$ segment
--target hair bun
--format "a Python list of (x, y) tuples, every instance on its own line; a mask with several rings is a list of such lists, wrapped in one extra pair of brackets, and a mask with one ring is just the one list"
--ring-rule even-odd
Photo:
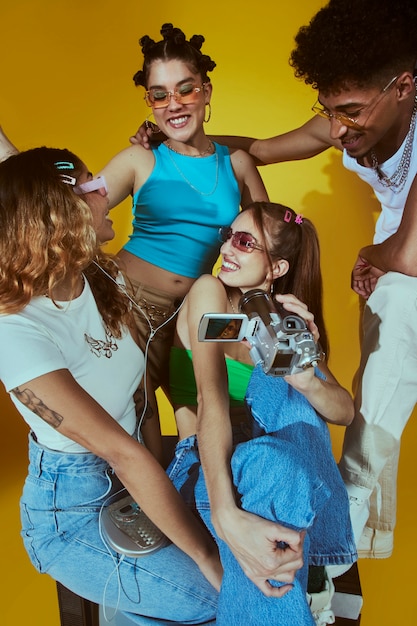
[(153, 47), (154, 44), (155, 46), (155, 41), (148, 36), (149, 35), (144, 35), (139, 39), (139, 43), (141, 47), (142, 51), (143, 54), (146, 55), (147, 51)]
[(187, 63), (191, 63), (195, 70), (200, 73), (203, 78), (203, 82), (208, 81), (207, 72), (212, 71), (216, 67), (216, 63), (207, 55), (201, 53), (201, 48), (205, 40), (204, 36), (200, 35), (193, 35), (188, 42), (184, 33), (180, 28), (174, 27), (172, 23), (164, 23), (160, 30), (162, 37), (161, 41), (156, 42), (147, 35), (142, 36), (139, 41), (144, 58), (143, 68), (134, 74), (133, 79), (136, 86), (140, 85), (146, 87), (150, 65), (157, 59), (169, 59), (173, 58), (183, 60)]

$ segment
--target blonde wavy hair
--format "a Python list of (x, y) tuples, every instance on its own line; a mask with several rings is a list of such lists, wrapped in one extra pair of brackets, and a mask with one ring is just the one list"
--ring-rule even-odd
[(70, 176), (76, 180), (85, 167), (82, 161), (69, 150), (41, 147), (12, 156), (0, 164), (0, 314), (10, 314), (19, 312), (36, 296), (51, 295), (55, 286), (65, 279), (72, 285), (71, 298), (81, 271), (86, 274), (105, 323), (116, 337), (121, 335), (121, 326), (129, 321), (130, 313), (130, 303), (118, 287), (101, 272), (94, 269), (96, 260), (113, 277), (117, 276), (118, 270), (114, 261), (100, 250), (95, 234), (91, 212), (83, 197), (75, 194), (71, 185), (65, 182)]

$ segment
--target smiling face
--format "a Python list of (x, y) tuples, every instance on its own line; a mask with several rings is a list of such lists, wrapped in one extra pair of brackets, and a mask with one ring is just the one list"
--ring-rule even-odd
[[(329, 93), (319, 93), (319, 103), (330, 116), (330, 135), (332, 139), (338, 139), (344, 148), (350, 156), (359, 160), (369, 154), (371, 150), (380, 151), (385, 160), (398, 150), (408, 130), (412, 104), (415, 92), (414, 84), (410, 83), (409, 76), (392, 77), (386, 88), (373, 87), (365, 89), (352, 85), (338, 91)], [(352, 124), (343, 121), (343, 114), (357, 122)]]
[(153, 108), (154, 117), (157, 124), (167, 137), (173, 140), (185, 143), (192, 143), (204, 136), (203, 123), (205, 115), (205, 105), (210, 101), (211, 91), (211, 83), (202, 86), (203, 82), (201, 75), (191, 70), (189, 66), (182, 61), (177, 59), (167, 61), (157, 60), (153, 62), (150, 69), (147, 90), (151, 92), (162, 91), (174, 93), (180, 91), (186, 85), (193, 85), (196, 89), (200, 87), (201, 91), (195, 92), (196, 96), (194, 102), (186, 103), (178, 102), (172, 95), (169, 99), (168, 107), (160, 108)]
[[(113, 223), (109, 217), (108, 198), (107, 192), (101, 188), (84, 194), (81, 196), (89, 207), (91, 211), (93, 219), (93, 226), (97, 236), (98, 243), (104, 243), (113, 239), (115, 235), (112, 225)], [(77, 185), (90, 181), (93, 177), (84, 164), (81, 173), (77, 179)]]
[[(222, 258), (222, 263), (218, 278), (227, 286), (239, 288), (244, 293), (250, 289), (259, 288), (269, 291), (272, 280), (272, 271), (267, 253), (259, 249), (254, 249), (249, 252), (242, 251), (233, 246), (233, 239), (229, 238), (222, 246), (220, 251)], [(238, 232), (243, 232), (252, 235), (260, 246), (264, 245), (264, 236), (257, 228), (250, 210), (246, 210), (239, 214), (231, 226), (233, 233)]]

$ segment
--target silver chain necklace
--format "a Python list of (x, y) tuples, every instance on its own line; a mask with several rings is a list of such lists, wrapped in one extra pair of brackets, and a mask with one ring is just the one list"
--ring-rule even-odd
[(394, 173), (390, 177), (384, 174), (381, 169), (376, 155), (374, 150), (370, 150), (371, 166), (378, 176), (379, 180), (384, 187), (391, 188), (394, 193), (400, 193), (403, 189), (408, 176), (413, 148), (417, 114), (417, 94), (416, 94), (408, 133), (405, 142), (403, 153), (400, 161)]
[(214, 153), (215, 150), (213, 142), (209, 139), (208, 147), (203, 151), (198, 153), (199, 154), (186, 154), (175, 149), (171, 144), (169, 140), (170, 139), (166, 140), (165, 144), (168, 148), (174, 152), (183, 156), (189, 156), (194, 158), (198, 158), (203, 157), (206, 155)]
[(230, 302), (233, 313), (235, 314), (238, 312), (235, 309), (233, 302), (229, 293), (230, 292), (227, 292), (227, 296), (229, 301)]
[(171, 151), (175, 152), (183, 156), (189, 156), (187, 155), (182, 155), (173, 149), (167, 144), (168, 150), (168, 154), (171, 161), (177, 171), (184, 180), (192, 189), (198, 193), (203, 196), (209, 196), (213, 194), (217, 188), (219, 175), (219, 163), (218, 154), (215, 150), (216, 167), (216, 171), (215, 182), (213, 188), (208, 192), (204, 192), (194, 186), (191, 182), (185, 175), (177, 163), (173, 156)]

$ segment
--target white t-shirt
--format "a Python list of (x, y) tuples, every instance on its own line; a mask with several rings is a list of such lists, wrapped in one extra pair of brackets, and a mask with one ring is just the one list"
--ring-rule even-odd
[[(417, 131), (415, 131), (414, 137), (413, 148), (408, 175), (404, 187), (400, 193), (394, 193), (390, 187), (385, 187), (381, 182), (376, 172), (371, 168), (360, 165), (355, 158), (350, 157), (344, 149), (343, 154), (343, 163), (346, 168), (357, 173), (359, 177), (370, 185), (374, 190), (374, 192), (381, 205), (382, 210), (376, 224), (374, 239), (374, 244), (380, 243), (386, 239), (397, 231), (402, 217), (403, 211), (411, 185), (417, 173)], [(385, 175), (389, 177), (393, 175), (400, 161), (403, 154), (405, 139), (403, 143), (395, 154), (380, 166)]]
[[(105, 327), (89, 285), (86, 279), (82, 294), (72, 301), (60, 303), (63, 308), (58, 309), (48, 297), (35, 297), (20, 313), (0, 316), (0, 378), (8, 392), (16, 387), (21, 386), (39, 376), (61, 369), (68, 369), (79, 385), (84, 389), (130, 434), (135, 433), (136, 417), (133, 395), (144, 373), (144, 355), (126, 329), (121, 339), (114, 339)], [(83, 447), (63, 435), (31, 411), (11, 394), (13, 402), (36, 436), (39, 443), (51, 449), (73, 453), (86, 451)]]

